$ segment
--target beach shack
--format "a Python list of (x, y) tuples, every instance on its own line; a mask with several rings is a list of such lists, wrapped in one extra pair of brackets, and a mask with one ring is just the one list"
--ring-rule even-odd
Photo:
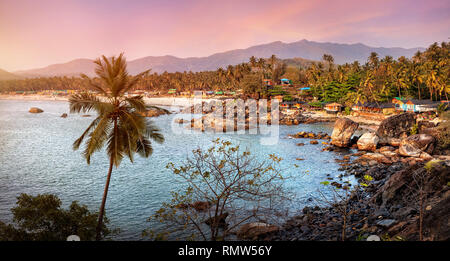
[(423, 100), (419, 100), (411, 99), (406, 102), (405, 105), (406, 110), (404, 111), (412, 112), (416, 112), (418, 113), (432, 111), (436, 111), (438, 106), (439, 106), (440, 102), (438, 101)]
[(333, 102), (335, 103), (330, 103), (325, 105), (324, 108), (327, 112), (328, 113), (336, 113), (342, 111), (342, 109), (344, 106), (338, 103), (337, 103)]
[(279, 103), (283, 102), (283, 96), (282, 95), (279, 95), (272, 97), (277, 100), (279, 101), (277, 102), (281, 102)]
[(292, 85), (292, 81), (286, 78), (282, 78), (284, 79), (280, 79), (280, 82), (282, 86), (288, 86)]
[(263, 81), (266, 87), (272, 87), (273, 85), (273, 83), (271, 79), (263, 79)]
[(172, 95), (176, 94), (176, 89), (169, 89), (168, 94), (174, 94)]

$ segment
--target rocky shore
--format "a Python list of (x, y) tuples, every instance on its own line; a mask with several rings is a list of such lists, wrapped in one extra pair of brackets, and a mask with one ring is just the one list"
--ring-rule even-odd
[[(406, 113), (391, 117), (383, 121), (377, 131), (373, 133), (368, 132), (358, 137), (351, 137), (359, 125), (349, 119), (337, 119), (331, 138), (331, 145), (326, 150), (347, 150), (354, 149), (359, 151), (343, 157), (339, 162), (344, 173), (335, 179), (329, 178), (323, 182), (324, 186), (334, 197), (329, 198), (325, 197), (311, 198), (315, 203), (312, 207), (307, 207), (277, 230), (269, 233), (262, 233), (253, 238), (261, 240), (360, 240), (390, 240), (395, 241), (410, 240), (450, 240), (450, 225), (448, 221), (450, 214), (450, 158), (448, 151), (440, 151), (436, 148), (437, 138), (427, 133), (436, 133), (435, 126), (427, 123), (417, 123), (415, 115)], [(345, 181), (345, 176), (355, 176), (359, 184), (352, 185)], [(295, 138), (311, 138), (315, 135), (300, 133), (291, 136)], [(411, 134), (411, 128), (419, 125), (426, 126), (416, 134)]]

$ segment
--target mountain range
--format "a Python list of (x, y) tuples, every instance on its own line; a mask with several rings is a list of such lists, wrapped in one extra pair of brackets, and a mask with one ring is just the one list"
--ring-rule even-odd
[[(354, 44), (345, 44), (302, 40), (297, 42), (287, 43), (279, 41), (254, 46), (244, 49), (237, 49), (219, 53), (204, 57), (197, 57), (181, 58), (169, 55), (163, 56), (150, 56), (128, 61), (128, 71), (133, 75), (151, 68), (153, 72), (161, 73), (165, 71), (169, 72), (184, 71), (191, 71), (195, 72), (209, 70), (215, 70), (220, 67), (224, 68), (229, 65), (235, 65), (244, 62), (248, 62), (250, 56), (268, 58), (273, 54), (282, 59), (299, 58), (318, 61), (322, 59), (323, 54), (331, 54), (334, 58), (335, 63), (340, 64), (348, 62), (358, 61), (364, 64), (371, 52), (377, 52), (380, 58), (389, 55), (395, 59), (401, 56), (411, 57), (419, 50), (424, 52), (425, 48), (411, 48), (407, 49), (398, 47), (390, 48), (368, 46), (360, 43)], [(89, 59), (76, 59), (66, 63), (49, 65), (48, 67), (13, 72), (13, 74), (22, 77), (70, 76), (78, 76), (81, 72), (90, 76), (94, 76), (94, 67), (93, 60)]]

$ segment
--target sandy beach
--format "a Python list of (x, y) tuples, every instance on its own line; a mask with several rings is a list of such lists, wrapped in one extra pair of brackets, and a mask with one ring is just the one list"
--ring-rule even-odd
[[(217, 99), (198, 99), (183, 97), (144, 97), (144, 100), (147, 104), (165, 106), (170, 106), (183, 107), (198, 103), (203, 101), (205, 102), (209, 102)], [(64, 96), (42, 95), (10, 95), (0, 94), (0, 100), (19, 100), (42, 101), (68, 101), (69, 96)]]

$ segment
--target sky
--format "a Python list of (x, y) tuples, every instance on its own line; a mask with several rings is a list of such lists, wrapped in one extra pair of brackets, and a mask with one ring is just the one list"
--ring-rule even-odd
[(207, 0), (46, 0), (0, 0), (0, 68), (11, 72), (47, 66), (51, 64), (67, 62), (79, 58), (95, 58), (101, 55), (111, 56), (124, 52), (128, 60), (149, 56), (173, 55), (179, 57), (201, 57), (224, 51), (277, 41), (292, 42), (304, 39), (321, 42), (352, 43), (361, 43), (376, 47), (427, 47), (434, 42), (450, 41), (450, 0), (270, 0), (229, 0), (225, 1)]

